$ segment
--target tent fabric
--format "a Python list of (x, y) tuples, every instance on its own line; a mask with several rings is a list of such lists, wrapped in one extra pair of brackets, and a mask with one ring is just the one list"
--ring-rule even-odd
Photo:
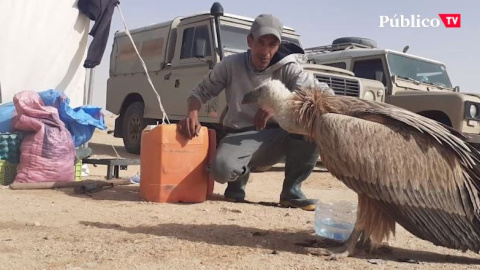
[(88, 31), (90, 22), (88, 18), (78, 10), (77, 0), (69, 0), (15, 1), (0, 1), (0, 25), (2, 25), (2, 35), (0, 45), (0, 67), (1, 103), (12, 101), (14, 94), (27, 89), (37, 91), (52, 88), (66, 93), (72, 101), (72, 106), (76, 107), (83, 104), (85, 77), (86, 71), (82, 64), (86, 56), (88, 41)]
[(94, 37), (88, 49), (88, 54), (83, 66), (86, 68), (92, 68), (100, 64), (102, 57), (104, 53), (108, 38), (110, 29), (112, 15), (113, 15), (115, 6), (120, 3), (118, 0), (78, 0), (78, 9), (87, 16), (91, 20), (96, 21), (89, 34)]

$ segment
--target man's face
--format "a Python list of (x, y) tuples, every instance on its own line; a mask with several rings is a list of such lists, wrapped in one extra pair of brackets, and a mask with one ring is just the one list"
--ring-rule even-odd
[(251, 50), (251, 62), (253, 66), (254, 66), (256, 70), (261, 71), (267, 68), (272, 58), (279, 48), (281, 42), (273, 35), (267, 35), (261, 36), (256, 39), (255, 40), (251, 34), (247, 38), (248, 45)]

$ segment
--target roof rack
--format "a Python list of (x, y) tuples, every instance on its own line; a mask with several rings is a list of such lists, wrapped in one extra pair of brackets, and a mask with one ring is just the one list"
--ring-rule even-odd
[(320, 52), (323, 53), (352, 49), (359, 48), (366, 48), (370, 49), (374, 47), (370, 46), (369, 46), (356, 43), (341, 43), (337, 44), (327, 45), (308, 48), (305, 49), (305, 52), (314, 53)]

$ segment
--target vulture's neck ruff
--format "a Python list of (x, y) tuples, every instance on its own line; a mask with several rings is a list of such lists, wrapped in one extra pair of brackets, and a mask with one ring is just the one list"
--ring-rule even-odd
[(291, 111), (291, 118), (293, 115), (293, 120), (297, 126), (305, 131), (306, 135), (313, 137), (315, 133), (315, 123), (317, 123), (318, 118), (327, 113), (339, 113), (329, 102), (329, 98), (331, 95), (323, 92), (317, 89), (306, 88), (306, 89), (299, 90), (294, 92), (290, 101)]
[(329, 99), (330, 95), (318, 89), (306, 88), (292, 92), (287, 88), (279, 80), (272, 80), (258, 87), (253, 95), (258, 95), (258, 103), (261, 107), (273, 110), (276, 119), (281, 127), (291, 133), (303, 134), (312, 137), (314, 134), (315, 124), (318, 118), (327, 113), (338, 111), (329, 104)]

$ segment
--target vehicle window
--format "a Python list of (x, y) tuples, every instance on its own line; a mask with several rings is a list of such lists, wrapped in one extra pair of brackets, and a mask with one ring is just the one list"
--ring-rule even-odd
[(236, 51), (248, 51), (247, 36), (250, 30), (241, 28), (225, 25), (221, 24), (221, 30), (222, 44), (224, 48), (224, 49)]
[[(210, 37), (207, 25), (203, 25), (203, 26), (196, 27), (195, 31), (194, 40), (205, 40), (206, 42), (206, 51), (205, 56), (212, 56), (211, 47)], [(192, 52), (191, 57), (194, 57), (194, 46), (192, 46)]]
[(422, 59), (413, 58), (407, 56), (394, 53), (387, 53), (387, 59), (391, 74), (396, 76), (405, 77), (424, 83), (428, 83), (450, 88), (452, 87), (452, 85), (449, 78), (444, 65), (436, 63), (429, 62)]
[(386, 76), (385, 72), (383, 68), (382, 60), (378, 58), (379, 59), (371, 59), (367, 60), (355, 61), (353, 69), (353, 71), (356, 77), (364, 78), (368, 79), (377, 80), (381, 82), (385, 85), (386, 85)]
[[(225, 25), (221, 25), (222, 44), (225, 50), (230, 51), (239, 52), (243, 52), (248, 50), (247, 37), (249, 33), (249, 29), (242, 28)], [(282, 36), (282, 41), (286, 41), (301, 46), (298, 38), (294, 38), (290, 37)]]
[(180, 57), (181, 59), (190, 58), (192, 53), (193, 40), (194, 28), (192, 27), (190, 28), (186, 28), (183, 33), (183, 38), (181, 51), (181, 55)]
[(183, 59), (190, 58), (194, 58), (194, 51), (195, 47), (194, 46), (196, 40), (202, 39), (206, 41), (206, 56), (212, 56), (210, 37), (207, 24), (202, 26), (186, 28), (183, 33), (183, 38), (180, 58)]

